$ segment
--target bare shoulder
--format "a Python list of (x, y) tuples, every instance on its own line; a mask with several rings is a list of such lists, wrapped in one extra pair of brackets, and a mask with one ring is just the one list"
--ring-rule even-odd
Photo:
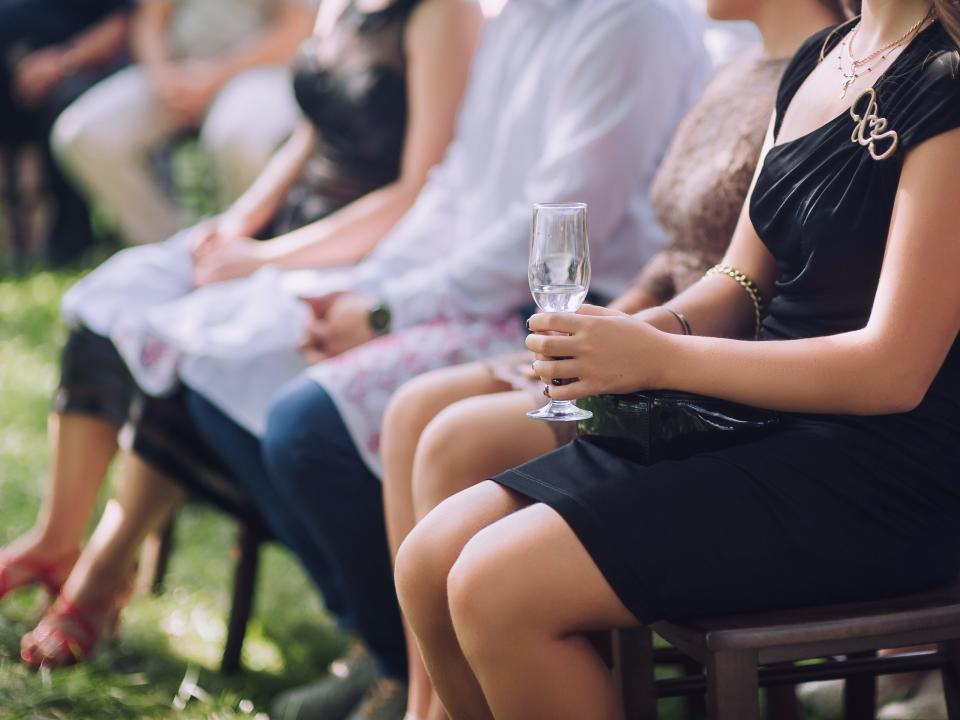
[(411, 16), (407, 30), (409, 39), (413, 41), (430, 41), (432, 36), (437, 33), (454, 34), (458, 36), (474, 37), (483, 23), (483, 15), (478, 0), (423, 0), (418, 3)]

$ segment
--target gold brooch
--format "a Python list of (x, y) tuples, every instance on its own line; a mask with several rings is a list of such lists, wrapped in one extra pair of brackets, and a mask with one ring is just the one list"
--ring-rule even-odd
[[(867, 147), (872, 158), (876, 160), (883, 160), (888, 158), (896, 151), (899, 141), (898, 133), (893, 130), (888, 130), (889, 123), (886, 118), (879, 117), (879, 109), (875, 90), (871, 88), (864, 91), (851, 106), (850, 113), (856, 123), (852, 136), (852, 141), (863, 147)], [(869, 98), (866, 107), (862, 114), (858, 110), (862, 105), (863, 98)], [(881, 152), (878, 149), (878, 143), (888, 142), (886, 149)]]

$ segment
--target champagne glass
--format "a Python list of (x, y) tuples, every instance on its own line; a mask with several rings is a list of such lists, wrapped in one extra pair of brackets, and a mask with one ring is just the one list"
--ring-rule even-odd
[[(576, 312), (581, 306), (587, 294), (590, 280), (590, 268), (587, 226), (587, 205), (582, 203), (563, 204), (537, 204), (534, 209), (528, 276), (530, 289), (537, 306), (544, 312)], [(527, 413), (529, 417), (551, 421), (576, 421), (592, 418), (592, 413), (578, 407), (571, 401), (551, 400), (545, 407)]]

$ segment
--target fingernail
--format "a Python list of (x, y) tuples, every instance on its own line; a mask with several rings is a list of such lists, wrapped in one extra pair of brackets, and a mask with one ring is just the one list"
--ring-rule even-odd
[(564, 383), (563, 379), (555, 378), (551, 380), (551, 384), (554, 386), (562, 386)]
[(543, 393), (545, 396), (549, 398), (550, 396), (550, 390), (549, 386), (545, 386), (544, 389)]
[(529, 318), (525, 320), (525, 326), (527, 331), (530, 332), (531, 332), (530, 324), (530, 320)]

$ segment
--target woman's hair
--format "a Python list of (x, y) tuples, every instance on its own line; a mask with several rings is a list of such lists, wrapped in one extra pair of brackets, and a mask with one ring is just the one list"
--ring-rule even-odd
[(820, 0), (821, 4), (829, 10), (837, 19), (845, 20), (849, 18), (849, 11), (847, 0)]
[(960, 0), (934, 0), (934, 8), (938, 18), (956, 45), (960, 48)]
[[(934, 12), (954, 42), (960, 47), (960, 0), (933, 0)], [(861, 0), (841, 0), (848, 17), (852, 17), (860, 13)], [(828, 0), (823, 0), (829, 7), (832, 3)]]

